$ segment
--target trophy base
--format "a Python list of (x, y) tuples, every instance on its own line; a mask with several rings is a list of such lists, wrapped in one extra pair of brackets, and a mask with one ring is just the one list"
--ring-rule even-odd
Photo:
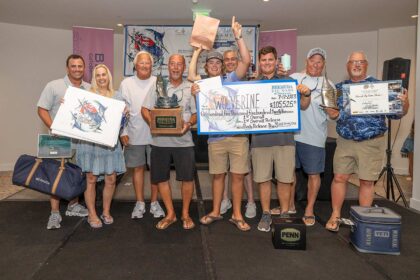
[(152, 134), (165, 135), (180, 135), (182, 132), (183, 124), (182, 111), (182, 107), (178, 106), (177, 108), (171, 108), (167, 109), (163, 108), (155, 108), (151, 110), (151, 126), (150, 126)]

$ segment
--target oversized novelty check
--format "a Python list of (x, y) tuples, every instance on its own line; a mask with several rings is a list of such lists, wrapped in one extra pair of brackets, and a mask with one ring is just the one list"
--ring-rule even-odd
[(226, 83), (211, 83), (215, 85), (213, 87), (206, 84), (205, 79), (197, 82), (200, 86), (201, 91), (198, 96), (198, 134), (213, 134), (217, 135), (222, 134), (250, 134), (259, 133), (290, 132), (300, 130), (300, 108), (299, 95), (296, 88), (296, 81), (292, 80), (272, 80)]

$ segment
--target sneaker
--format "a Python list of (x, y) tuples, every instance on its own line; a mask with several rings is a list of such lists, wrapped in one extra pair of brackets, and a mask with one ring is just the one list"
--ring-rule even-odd
[(78, 203), (75, 203), (71, 205), (68, 205), (67, 210), (65, 213), (66, 216), (73, 216), (82, 217), (86, 217), (88, 216), (88, 212), (87, 208), (82, 205)]
[(246, 206), (246, 208), (245, 217), (250, 218), (254, 218), (256, 215), (256, 206), (255, 202), (248, 202)]
[(165, 214), (158, 201), (154, 201), (153, 203), (152, 201), (150, 208), (150, 212), (153, 216), (155, 218), (165, 217)]
[(221, 213), (222, 215), (226, 213), (231, 207), (232, 209), (232, 204), (230, 200), (228, 199), (223, 199), (221, 203), (220, 215)]
[(259, 231), (269, 232), (271, 228), (272, 219), (270, 213), (268, 212), (263, 212), (260, 222), (258, 223), (258, 227), (257, 227)]
[(132, 219), (141, 218), (143, 218), (143, 214), (145, 213), (145, 203), (141, 201), (137, 201), (134, 208), (132, 213), (131, 216)]
[(51, 212), (47, 225), (47, 229), (49, 230), (54, 229), (58, 229), (62, 226), (60, 224), (62, 220), (62, 218), (59, 212)]

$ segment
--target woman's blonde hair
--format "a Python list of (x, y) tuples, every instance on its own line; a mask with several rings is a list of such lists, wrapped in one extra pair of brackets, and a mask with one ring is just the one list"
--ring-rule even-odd
[(98, 86), (96, 82), (96, 73), (98, 68), (104, 68), (108, 76), (109, 80), (108, 86), (107, 89), (106, 97), (113, 97), (115, 93), (113, 87), (112, 76), (110, 71), (108, 67), (104, 64), (99, 64), (97, 65), (96, 65), (92, 72), (91, 91), (95, 93), (98, 93)]

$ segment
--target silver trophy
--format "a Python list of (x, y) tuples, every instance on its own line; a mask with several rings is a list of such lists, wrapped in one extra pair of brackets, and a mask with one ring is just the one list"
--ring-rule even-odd
[(169, 97), (167, 91), (167, 81), (163, 78), (161, 74), (157, 75), (156, 86), (157, 99), (155, 107), (158, 108), (168, 109), (171, 108), (175, 108), (179, 107), (178, 102), (178, 98), (176, 94), (173, 94), (172, 97)]
[(324, 74), (322, 86), (321, 90), (322, 104), (321, 106), (325, 108), (329, 108), (336, 109), (338, 110), (337, 101), (338, 96), (337, 91), (331, 84), (328, 80), (326, 68), (325, 69), (325, 74)]

